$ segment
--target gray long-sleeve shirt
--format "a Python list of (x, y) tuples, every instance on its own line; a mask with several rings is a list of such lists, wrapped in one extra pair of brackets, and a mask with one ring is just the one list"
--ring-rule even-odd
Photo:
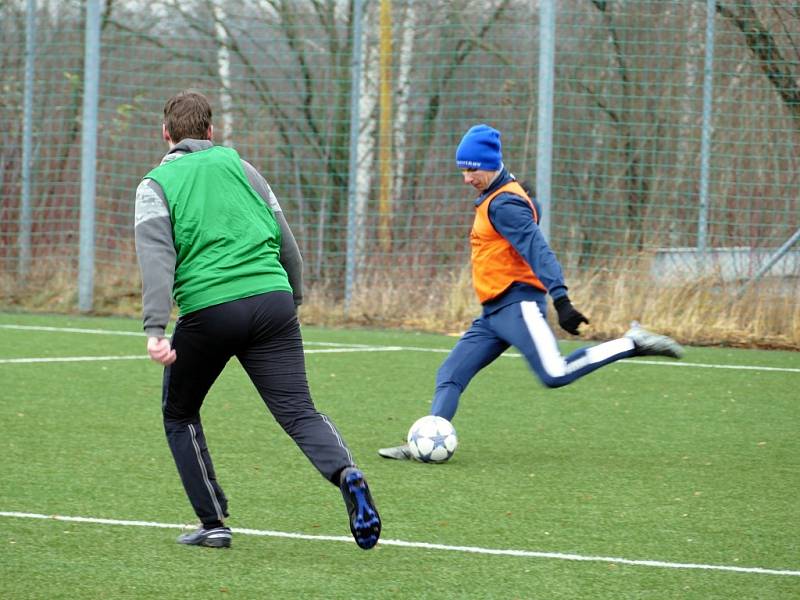
[[(172, 226), (168, 205), (162, 189), (154, 180), (145, 179), (137, 186), (135, 206), (135, 241), (142, 281), (143, 325), (145, 333), (149, 336), (163, 336), (171, 314), (176, 258)], [(266, 180), (250, 163), (242, 159), (242, 166), (250, 184), (272, 210), (281, 229), (280, 261), (288, 276), (296, 305), (302, 304), (302, 258), (296, 241), (275, 196)], [(173, 147), (162, 160), (162, 164), (191, 152), (208, 149), (213, 145), (210, 140), (185, 139)]]

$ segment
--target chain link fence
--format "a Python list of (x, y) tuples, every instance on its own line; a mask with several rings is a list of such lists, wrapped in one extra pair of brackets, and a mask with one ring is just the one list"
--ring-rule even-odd
[(139, 288), (132, 227), (134, 187), (167, 150), (159, 134), (164, 100), (184, 88), (198, 89), (213, 100), (216, 143), (235, 146), (271, 183), (304, 254), (307, 295), (305, 316), (457, 329), (477, 310), (469, 285), (469, 242), (473, 198), (454, 165), (454, 149), (466, 128), (483, 121), (502, 131), (504, 162), (515, 175), (534, 184), (546, 215), (543, 227), (565, 270), (571, 297), (590, 315), (595, 336), (617, 334), (635, 317), (690, 342), (761, 344), (800, 348), (800, 180), (800, 9), (796, 3), (759, 0), (525, 1), (521, 0), (231, 1), (10, 0), (1, 4), (0, 121), (5, 137), (0, 152), (0, 287), (5, 307), (136, 313)]

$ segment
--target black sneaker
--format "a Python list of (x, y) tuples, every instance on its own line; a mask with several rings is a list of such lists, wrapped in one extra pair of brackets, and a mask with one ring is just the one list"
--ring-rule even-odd
[(217, 548), (228, 548), (231, 546), (232, 534), (230, 527), (217, 527), (205, 530), (202, 526), (193, 532), (184, 534), (178, 537), (177, 542), (182, 544), (202, 546)]
[(372, 548), (377, 544), (381, 530), (381, 520), (362, 472), (354, 467), (348, 467), (343, 470), (340, 477), (340, 487), (348, 512), (351, 532), (358, 546), (366, 550)]

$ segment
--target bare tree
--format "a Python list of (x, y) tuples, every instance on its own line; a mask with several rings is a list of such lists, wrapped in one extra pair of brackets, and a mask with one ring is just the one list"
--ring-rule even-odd
[(608, 32), (613, 53), (613, 58), (616, 74), (621, 86), (620, 105), (615, 107), (606, 99), (596, 96), (596, 103), (607, 115), (621, 134), (625, 167), (624, 182), (626, 193), (626, 232), (630, 242), (638, 250), (642, 249), (643, 242), (642, 219), (650, 201), (650, 180), (652, 176), (652, 163), (648, 161), (650, 150), (642, 146), (649, 141), (654, 144), (658, 144), (658, 137), (654, 135), (645, 135), (634, 129), (629, 118), (636, 108), (635, 104), (643, 102), (646, 107), (647, 114), (651, 116), (653, 129), (658, 128), (658, 118), (648, 94), (643, 92), (632, 75), (609, 4), (606, 0), (592, 0), (592, 4), (601, 13), (602, 21)]
[(402, 200), (404, 191), (403, 181), (406, 164), (406, 132), (409, 122), (409, 99), (411, 88), (410, 74), (414, 57), (414, 39), (417, 20), (417, 9), (414, 0), (407, 0), (400, 25), (402, 29), (400, 48), (398, 52), (399, 65), (396, 86), (396, 117), (394, 125), (395, 151), (395, 162), (393, 191), (396, 202)]
[[(774, 12), (776, 24), (782, 28), (787, 43), (779, 44), (775, 33), (766, 27), (753, 6), (751, 0), (738, 0), (734, 3), (716, 2), (717, 13), (730, 20), (744, 36), (745, 43), (757, 60), (761, 69), (772, 85), (795, 121), (795, 126), (800, 130), (800, 87), (797, 83), (800, 79), (800, 53), (797, 46), (800, 41), (800, 33), (786, 29), (786, 22), (792, 22), (796, 28), (798, 17), (792, 14), (789, 7), (784, 8), (783, 15), (778, 7), (770, 7)], [(786, 51), (791, 51), (793, 55), (792, 59), (785, 58)]]
[(367, 8), (364, 20), (366, 26), (362, 31), (363, 42), (362, 42), (364, 66), (358, 92), (360, 118), (357, 145), (355, 195), (355, 224), (351, 229), (355, 231), (356, 238), (355, 242), (356, 274), (362, 274), (366, 263), (368, 224), (367, 214), (369, 200), (373, 183), (373, 175), (375, 160), (379, 78), (380, 80), (379, 57), (379, 36), (374, 34), (377, 29), (370, 26), (378, 19), (374, 5)]

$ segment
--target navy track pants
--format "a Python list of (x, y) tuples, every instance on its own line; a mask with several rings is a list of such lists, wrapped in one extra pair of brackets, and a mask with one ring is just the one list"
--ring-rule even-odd
[(510, 304), (488, 315), (484, 315), (474, 320), (470, 327), (459, 340), (438, 370), (431, 414), (452, 420), (457, 410), (460, 397), (474, 376), (511, 346), (517, 348), (523, 355), (531, 368), (545, 386), (553, 388), (566, 385), (605, 365), (634, 355), (634, 345), (632, 339), (622, 338), (576, 350), (566, 357), (562, 356), (558, 348), (557, 341), (545, 318), (546, 302), (543, 298), (540, 302), (526, 301)]

